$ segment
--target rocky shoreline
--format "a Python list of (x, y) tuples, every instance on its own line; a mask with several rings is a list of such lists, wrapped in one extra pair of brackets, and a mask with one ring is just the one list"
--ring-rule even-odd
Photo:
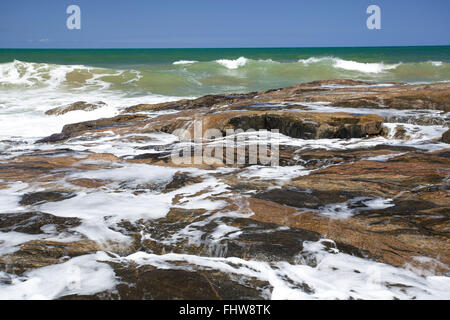
[[(56, 298), (141, 299), (221, 299), (274, 298), (274, 283), (248, 273), (227, 272), (225, 267), (215, 268), (176, 255), (184, 255), (214, 259), (215, 263), (231, 263), (249, 269), (252, 261), (276, 265), (284, 263), (318, 268), (318, 259), (309, 248), (311, 243), (320, 243), (322, 252), (342, 254), (413, 271), (418, 276), (450, 276), (450, 200), (449, 196), (450, 152), (448, 124), (450, 108), (450, 83), (418, 84), (387, 83), (379, 84), (350, 80), (328, 80), (295, 85), (287, 88), (245, 94), (209, 95), (197, 99), (126, 107), (115, 117), (65, 125), (61, 132), (39, 140), (27, 148), (11, 146), (0, 154), (0, 190), (11, 199), (11, 212), (0, 213), (0, 233), (20, 233), (22, 241), (17, 241), (0, 253), (0, 271), (11, 276), (25, 276), (37, 268), (44, 268), (102, 252), (108, 257), (102, 260), (113, 269), (118, 283), (111, 291), (58, 294)], [(194, 130), (193, 123), (200, 120), (203, 125), (202, 130), (216, 129), (223, 133), (228, 129), (278, 129), (283, 137), (279, 152), (280, 167), (273, 169), (256, 164), (175, 164), (169, 154), (181, 144), (173, 134), (177, 129)], [(103, 103), (78, 102), (47, 113), (51, 116), (82, 109), (91, 110), (102, 107)], [(314, 285), (290, 279), (289, 289), (308, 295), (319, 291)], [(139, 263), (138, 254), (154, 259), (164, 256), (171, 267), (160, 268), (157, 263)], [(100, 193), (107, 194), (118, 203), (91, 197)], [(135, 206), (147, 205), (143, 212), (126, 214)], [(162, 170), (170, 170), (154, 178), (140, 179)], [(94, 237), (98, 233), (115, 233), (110, 237)], [(431, 130), (436, 137), (429, 139), (425, 134)], [(349, 293), (341, 298), (359, 298)], [(143, 213), (154, 210), (148, 217)], [(98, 203), (98, 217), (94, 215)], [(209, 140), (202, 144), (207, 149)]]

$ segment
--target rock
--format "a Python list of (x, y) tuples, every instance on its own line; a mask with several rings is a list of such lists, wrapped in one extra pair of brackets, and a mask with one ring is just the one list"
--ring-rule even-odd
[[(369, 136), (379, 135), (382, 131), (382, 118), (376, 115), (352, 115), (345, 113), (309, 113), (277, 111), (230, 111), (225, 113), (207, 114), (202, 116), (202, 127), (203, 133), (210, 129), (217, 129), (221, 131), (225, 134), (227, 129), (241, 129), (245, 131), (249, 129), (260, 130), (262, 129), (269, 130), (275, 129), (284, 134), (295, 138), (308, 139), (337, 138), (359, 138)], [(172, 133), (176, 130), (186, 128), (190, 133), (191, 137), (194, 137), (195, 122), (196, 116), (174, 118), (171, 122), (160, 127), (156, 124), (155, 129), (164, 130), (165, 132)]]
[[(345, 163), (318, 170), (308, 175), (293, 180), (273, 190), (263, 191), (271, 185), (268, 181), (262, 187), (257, 183), (240, 179), (235, 182), (227, 179), (227, 184), (237, 183), (238, 189), (259, 190), (248, 200), (250, 209), (256, 214), (249, 218), (260, 221), (313, 231), (333, 240), (367, 251), (376, 260), (402, 267), (407, 263), (414, 263), (414, 256), (426, 256), (441, 261), (444, 265), (434, 271), (438, 273), (447, 273), (450, 269), (443, 267), (450, 264), (450, 257), (446, 252), (450, 235), (448, 225), (449, 217), (447, 213), (449, 200), (448, 193), (449, 187), (446, 178), (450, 172), (448, 165), (449, 152), (445, 150), (431, 153), (410, 152), (383, 162), (371, 161), (358, 161), (351, 163)], [(336, 209), (354, 210), (353, 215), (343, 220), (320, 214), (321, 209), (331, 205), (337, 205)], [(368, 207), (358, 199), (381, 199), (390, 199), (391, 206), (381, 209)]]
[(196, 109), (201, 108), (210, 108), (222, 104), (226, 104), (235, 102), (246, 99), (250, 99), (254, 97), (258, 93), (252, 92), (254, 93), (242, 94), (218, 95), (207, 95), (196, 99), (190, 100), (186, 99), (173, 102), (162, 103), (158, 104), (140, 104), (135, 106), (129, 107), (124, 110), (124, 113), (135, 113), (149, 111), (155, 111), (171, 109), (176, 110)]
[(191, 271), (179, 269), (158, 269), (152, 266), (137, 266), (133, 264), (126, 265), (124, 264), (110, 263), (118, 277), (120, 283), (116, 287), (113, 293), (107, 292), (89, 296), (79, 296), (73, 295), (62, 297), (61, 300), (70, 299), (90, 299), (151, 300), (242, 300), (266, 299), (270, 298), (270, 292), (272, 288), (269, 283), (250, 278), (236, 276), (232, 278), (229, 274), (220, 271), (210, 270)]
[(57, 107), (46, 111), (45, 114), (50, 115), (60, 115), (68, 113), (68, 112), (80, 110), (87, 111), (92, 111), (105, 106), (106, 105), (105, 103), (101, 101), (93, 103), (88, 103), (83, 101), (80, 101), (73, 103), (66, 106)]
[(350, 80), (326, 80), (294, 85), (274, 92), (270, 92), (260, 95), (259, 101), (273, 102), (282, 100), (288, 97), (289, 101), (296, 102), (328, 102), (335, 106), (351, 108), (373, 108), (418, 109), (424, 109), (441, 110), (446, 112), (450, 112), (450, 83), (441, 83), (408, 85), (400, 83), (387, 83), (381, 86), (369, 86), (374, 83), (361, 82)]
[(148, 118), (147, 116), (143, 115), (121, 115), (106, 119), (102, 119), (70, 124), (64, 126), (61, 133), (52, 135), (48, 137), (36, 141), (36, 143), (50, 143), (61, 142), (66, 140), (80, 135), (88, 131), (103, 130), (115, 128), (123, 126), (128, 126), (133, 125), (137, 122), (142, 121)]
[(407, 132), (403, 125), (399, 125), (395, 127), (395, 132), (393, 136), (394, 139), (405, 140), (407, 139), (406, 134)]
[(446, 143), (450, 143), (450, 129), (448, 130), (442, 135), (441, 140), (441, 141)]
[(343, 113), (319, 114), (315, 113), (283, 112), (267, 112), (263, 113), (238, 115), (227, 120), (222, 130), (226, 128), (240, 129), (247, 130), (252, 128), (256, 130), (265, 129), (267, 130), (278, 129), (281, 133), (291, 137), (305, 139), (346, 138), (358, 138), (380, 134), (382, 127), (382, 118), (375, 115), (353, 116)]
[(47, 213), (37, 212), (20, 212), (16, 213), (4, 213), (0, 214), (0, 232), (10, 232), (12, 231), (30, 234), (40, 234), (44, 232), (40, 228), (47, 225), (54, 225), (57, 232), (65, 232), (72, 228), (79, 226), (81, 224), (81, 220), (77, 218), (58, 217)]
[(243, 95), (211, 95), (193, 100), (184, 100), (152, 105), (140, 105), (126, 108), (124, 113), (133, 113), (145, 111), (168, 110), (172, 109), (179, 110), (208, 108), (209, 109), (230, 109), (243, 106), (247, 107), (272, 103), (276, 104), (284, 102), (328, 102), (335, 106), (351, 108), (377, 108), (384, 109), (388, 108), (403, 109), (426, 109), (450, 111), (450, 83), (416, 84), (408, 84), (389, 82), (375, 87), (372, 82), (358, 81), (346, 79), (335, 79), (333, 80), (317, 81), (299, 84), (288, 87)]
[(31, 205), (40, 204), (46, 202), (55, 202), (64, 200), (69, 199), (76, 196), (75, 194), (67, 192), (57, 191), (45, 191), (43, 192), (28, 193), (24, 195), (23, 195), (19, 203), (24, 206)]
[(189, 185), (202, 182), (204, 180), (200, 177), (194, 177), (187, 175), (189, 174), (177, 172), (173, 177), (172, 181), (165, 186), (164, 188), (164, 192), (170, 192)]
[(98, 188), (103, 186), (107, 183), (104, 181), (96, 179), (80, 178), (78, 179), (74, 179), (68, 180), (68, 182), (74, 185), (86, 188)]
[[(16, 153), (19, 145), (11, 145), (13, 151), (4, 150), (0, 164), (0, 188), (11, 193), (11, 184), (18, 181), (29, 184), (29, 190), (44, 190), (23, 195), (22, 205), (37, 205), (45, 201), (61, 201), (76, 194), (97, 192), (128, 193), (131, 197), (156, 193), (168, 200), (166, 216), (157, 219), (129, 218), (120, 221), (109, 217), (107, 210), (99, 213), (110, 229), (129, 237), (132, 241), (118, 244), (89, 241), (72, 230), (81, 223), (80, 219), (56, 217), (42, 212), (11, 213), (0, 215), (0, 232), (20, 232), (47, 237), (49, 232), (74, 234), (80, 238), (71, 242), (36, 240), (20, 244), (17, 251), (0, 257), (0, 270), (20, 274), (30, 269), (63, 262), (70, 257), (102, 250), (111, 253), (111, 265), (121, 281), (116, 290), (88, 296), (67, 296), (62, 299), (142, 299), (238, 299), (270, 297), (270, 283), (206, 268), (183, 261), (172, 262), (174, 269), (159, 269), (153, 266), (136, 265), (127, 260), (127, 255), (140, 251), (156, 255), (170, 253), (219, 258), (237, 257), (244, 260), (264, 261), (274, 266), (282, 261), (316, 267), (316, 262), (304, 248), (305, 243), (327, 238), (329, 249), (401, 267), (413, 264), (435, 274), (449, 273), (450, 257), (448, 253), (449, 235), (449, 149), (431, 152), (401, 145), (371, 145), (372, 137), (387, 136), (380, 115), (358, 114), (357, 107), (385, 108), (395, 107), (407, 109), (422, 108), (447, 110), (449, 84), (409, 85), (396, 83), (371, 87), (372, 83), (348, 80), (328, 80), (255, 93), (231, 95), (211, 95), (196, 99), (130, 107), (122, 114), (115, 117), (66, 125), (60, 133), (38, 141), (56, 144), (52, 151), (37, 144), (28, 152)], [(367, 144), (359, 148), (345, 148), (347, 142), (339, 141), (338, 148), (318, 147), (300, 147), (294, 144), (280, 145), (280, 170), (290, 176), (290, 166), (301, 166), (310, 172), (306, 175), (293, 175), (292, 180), (275, 177), (265, 179), (240, 174), (253, 170), (248, 163), (217, 169), (219, 165), (175, 165), (169, 155), (181, 145), (172, 137), (167, 142), (159, 140), (154, 133), (172, 133), (177, 129), (191, 130), (196, 120), (203, 120), (203, 131), (214, 128), (222, 132), (228, 129), (279, 129), (281, 133), (295, 138), (310, 139), (333, 138), (367, 138)], [(203, 170), (176, 172), (171, 181), (127, 183), (111, 175), (111, 180), (96, 178), (95, 171), (131, 166), (136, 163), (176, 167), (195, 167)], [(100, 142), (107, 138), (108, 143), (135, 149), (119, 156), (91, 151), (91, 143)], [(320, 101), (348, 107), (350, 112), (320, 112), (320, 104), (316, 104), (313, 113), (307, 103)], [(443, 264), (430, 271), (429, 267), (413, 259), (418, 256), (426, 257)], [(399, 126), (393, 134), (398, 139), (407, 139), (405, 127)], [(155, 117), (137, 113), (170, 109), (178, 112), (164, 112)], [(349, 212), (345, 218), (337, 219), (330, 208)], [(209, 201), (221, 201), (221, 209), (210, 209)], [(214, 180), (227, 186), (214, 193)], [(235, 156), (240, 152), (248, 159), (248, 150), (234, 150)], [(80, 143), (72, 150), (63, 142)], [(195, 188), (205, 181), (208, 189)], [(446, 147), (441, 143), (430, 141), (435, 147)], [(192, 206), (186, 200), (201, 204)], [(312, 290), (305, 285), (301, 290)]]
[(39, 240), (34, 240), (21, 244), (19, 250), (15, 252), (1, 256), (0, 257), (0, 270), (6, 272), (20, 275), (29, 270), (43, 267), (64, 262), (70, 258), (86, 254), (93, 253), (102, 249), (100, 245), (93, 241), (86, 240), (70, 242), (63, 242)]

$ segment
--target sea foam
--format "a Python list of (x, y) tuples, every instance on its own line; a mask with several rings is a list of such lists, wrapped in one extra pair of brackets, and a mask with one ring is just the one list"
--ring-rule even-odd
[(297, 61), (306, 65), (317, 63), (331, 63), (334, 68), (342, 69), (352, 71), (356, 71), (364, 73), (380, 73), (384, 71), (391, 70), (397, 68), (402, 63), (387, 65), (381, 62), (379, 63), (366, 63), (349, 60), (345, 60), (340, 58), (332, 57), (311, 57), (307, 59), (301, 59)]
[(237, 59), (232, 60), (226, 59), (224, 59), (216, 60), (216, 62), (229, 69), (236, 69), (238, 68), (246, 65), (248, 61), (248, 59), (244, 57), (240, 57)]
[(199, 61), (191, 60), (181, 60), (173, 62), (173, 65), (179, 65), (192, 64), (197, 62)]

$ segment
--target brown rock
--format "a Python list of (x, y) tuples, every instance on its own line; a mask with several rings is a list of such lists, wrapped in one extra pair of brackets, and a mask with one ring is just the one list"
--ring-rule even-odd
[(101, 101), (93, 103), (88, 103), (83, 101), (79, 101), (66, 106), (57, 107), (46, 111), (45, 114), (50, 115), (60, 115), (73, 111), (81, 110), (86, 111), (92, 111), (96, 109), (100, 108), (106, 105), (105, 103)]
[(450, 143), (450, 129), (448, 130), (442, 135), (441, 140), (441, 141), (446, 143)]

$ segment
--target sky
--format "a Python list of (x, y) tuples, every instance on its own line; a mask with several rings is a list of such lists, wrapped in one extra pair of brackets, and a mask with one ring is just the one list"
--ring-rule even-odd
[[(304, 47), (450, 45), (450, 0), (444, 0), (275, 0), (129, 0), (123, 1), (99, 0), (1, 0), (0, 5), (0, 48), (187, 48), (218, 47)], [(65, 12), (69, 5), (78, 5), (81, 10), (81, 30), (69, 30), (65, 24), (69, 15)], [(381, 30), (369, 30), (365, 24), (369, 16), (366, 12), (367, 7), (373, 4), (381, 8)]]

